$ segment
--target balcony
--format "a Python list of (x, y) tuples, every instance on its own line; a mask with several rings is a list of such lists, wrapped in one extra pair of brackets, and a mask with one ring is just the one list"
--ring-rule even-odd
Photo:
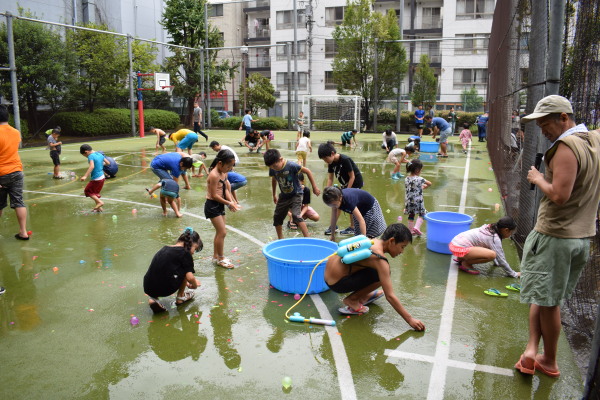
[(247, 56), (246, 65), (246, 69), (248, 73), (262, 71), (269, 71), (271, 66), (270, 61), (270, 56), (269, 49), (251, 49)]
[(269, 11), (270, 9), (270, 0), (258, 0), (256, 1), (248, 2), (246, 7), (243, 8), (243, 11), (246, 13), (261, 11)]
[(438, 17), (426, 17), (424, 16), (421, 23), (421, 29), (442, 29), (443, 27), (443, 19)]
[(253, 41), (266, 41), (270, 39), (270, 28), (268, 24), (254, 24), (256, 25), (248, 26), (248, 30), (246, 39)]

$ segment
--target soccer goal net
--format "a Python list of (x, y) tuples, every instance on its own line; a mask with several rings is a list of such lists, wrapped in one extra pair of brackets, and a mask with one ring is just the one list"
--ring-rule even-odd
[(360, 130), (361, 126), (361, 99), (359, 96), (341, 95), (305, 95), (302, 99), (302, 110), (306, 121), (305, 126), (310, 127), (311, 130), (346, 130), (355, 129)]

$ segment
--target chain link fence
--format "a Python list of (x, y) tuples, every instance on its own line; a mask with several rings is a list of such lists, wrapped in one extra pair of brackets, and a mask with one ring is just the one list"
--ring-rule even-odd
[[(545, 152), (550, 143), (540, 135), (539, 128), (533, 123), (522, 126), (518, 117), (532, 112), (538, 100), (553, 92), (550, 86), (560, 84), (559, 93), (572, 101), (576, 122), (586, 124), (590, 130), (598, 127), (600, 65), (599, 60), (599, 1), (584, 2), (568, 0), (566, 4), (565, 20), (561, 22), (564, 32), (560, 83), (550, 79), (548, 73), (550, 58), (548, 54), (554, 44), (548, 36), (552, 28), (548, 2), (530, 0), (497, 1), (489, 48), (489, 87), (488, 98), (490, 113), (488, 128), (488, 148), (497, 181), (507, 214), (516, 219), (518, 227), (512, 238), (521, 250), (527, 235), (533, 228), (541, 195), (538, 190), (532, 190), (526, 178), (528, 170), (535, 162), (536, 154)], [(562, 308), (564, 330), (584, 376), (590, 360), (595, 364), (599, 354), (591, 351), (596, 323), (600, 283), (600, 237), (597, 233), (593, 239), (590, 259), (584, 270), (571, 299), (565, 302)], [(590, 383), (598, 381), (596, 377), (591, 379)]]

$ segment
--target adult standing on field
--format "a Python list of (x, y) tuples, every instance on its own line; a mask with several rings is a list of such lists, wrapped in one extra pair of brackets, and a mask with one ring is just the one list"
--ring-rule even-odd
[(456, 130), (456, 125), (458, 117), (456, 112), (454, 109), (454, 107), (451, 107), (449, 111), (448, 117), (448, 121), (451, 126), (451, 136), (453, 136)]
[[(552, 95), (539, 100), (533, 113), (521, 119), (525, 123), (535, 120), (542, 134), (553, 143), (544, 155), (545, 174), (540, 173), (533, 165), (528, 173), (527, 180), (543, 192), (538, 211), (536, 225), (526, 239), (521, 264), (521, 302), (530, 304), (528, 343), (515, 368), (525, 374), (534, 374), (536, 370), (556, 379), (560, 375), (556, 358), (561, 325), (560, 305), (565, 299), (569, 298), (589, 257), (590, 249), (590, 238), (596, 234), (595, 222), (600, 196), (600, 132), (587, 130), (585, 124), (575, 125), (571, 103), (562, 96)], [(543, 339), (544, 354), (538, 354), (539, 340)]]
[(194, 132), (201, 135), (205, 138), (206, 142), (208, 139), (208, 135), (207, 135), (201, 130), (203, 123), (203, 117), (202, 108), (198, 105), (200, 104), (196, 102), (194, 105), (193, 116), (193, 120)]
[(21, 140), (21, 136), (20, 132), (8, 124), (9, 115), (6, 106), (0, 104), (0, 217), (7, 204), (7, 198), (10, 198), (10, 207), (14, 209), (16, 214), (19, 226), (19, 232), (15, 236), (16, 239), (23, 240), (29, 240), (29, 236), (26, 229), (27, 211), (22, 197), (23, 185), (23, 168), (18, 151)]

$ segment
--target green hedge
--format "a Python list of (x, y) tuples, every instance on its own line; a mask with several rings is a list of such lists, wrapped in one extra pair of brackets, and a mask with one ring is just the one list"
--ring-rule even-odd
[[(287, 128), (287, 120), (281, 117), (265, 117), (260, 119), (256, 122), (252, 122), (252, 127), (256, 130), (281, 130)], [(241, 117), (233, 117), (221, 119), (222, 118), (212, 119), (213, 114), (211, 114), (212, 124), (217, 127), (222, 127), (226, 129), (233, 130), (237, 130), (240, 126), (242, 119)]]
[[(131, 132), (130, 109), (99, 109), (92, 113), (86, 112), (63, 112), (55, 114), (53, 125), (57, 125), (61, 126), (63, 135), (76, 136), (106, 136), (127, 134)], [(170, 111), (149, 109), (144, 111), (144, 124), (146, 128), (150, 126), (158, 127), (164, 130), (171, 130), (176, 129), (180, 122), (178, 114)], [(136, 129), (139, 129), (139, 120), (137, 110), (136, 111)]]
[[(21, 118), (20, 121), (21, 121), (20, 130), (22, 138), (26, 138), (29, 136), (29, 132), (27, 120), (25, 120)], [(8, 122), (10, 126), (15, 127), (14, 120), (14, 116), (11, 114), (9, 114), (9, 120)]]

